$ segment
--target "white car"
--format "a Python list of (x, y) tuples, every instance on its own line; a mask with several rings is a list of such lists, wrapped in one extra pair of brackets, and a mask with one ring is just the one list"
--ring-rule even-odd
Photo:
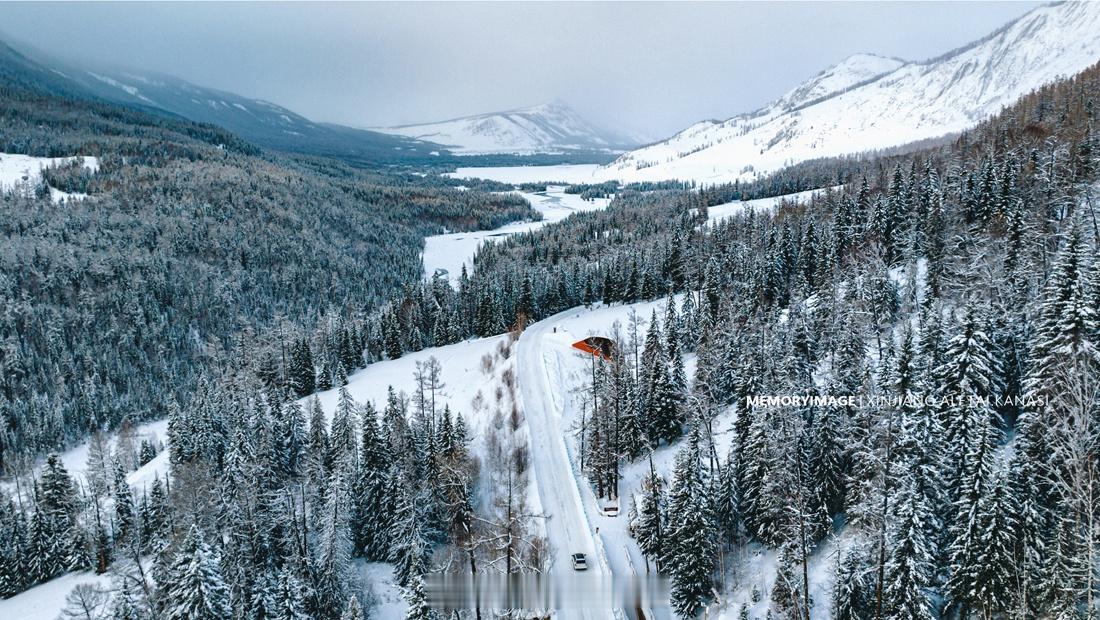
[(571, 555), (572, 559), (572, 563), (574, 570), (579, 571), (583, 571), (587, 570), (587, 562), (585, 554), (581, 553), (575, 553)]

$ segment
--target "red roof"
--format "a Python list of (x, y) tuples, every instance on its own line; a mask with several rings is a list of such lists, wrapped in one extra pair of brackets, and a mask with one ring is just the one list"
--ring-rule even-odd
[(571, 345), (574, 348), (589, 354), (601, 357), (606, 360), (610, 360), (614, 356), (615, 347), (614, 342), (607, 338), (599, 336), (592, 336), (576, 342)]

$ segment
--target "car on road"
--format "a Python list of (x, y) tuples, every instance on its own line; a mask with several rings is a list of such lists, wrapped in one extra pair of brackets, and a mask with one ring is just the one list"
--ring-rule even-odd
[(585, 554), (581, 553), (573, 553), (572, 556), (572, 563), (574, 570), (578, 571), (582, 571), (587, 570), (587, 562)]

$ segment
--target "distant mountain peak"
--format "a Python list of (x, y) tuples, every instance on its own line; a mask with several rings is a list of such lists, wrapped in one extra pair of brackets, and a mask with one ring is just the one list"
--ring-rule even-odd
[(677, 179), (711, 183), (750, 179), (808, 159), (838, 156), (904, 145), (965, 131), (1037, 88), (1063, 77), (1072, 76), (1100, 61), (1100, 2), (1068, 2), (1040, 6), (976, 41), (926, 61), (912, 62), (871, 54), (854, 54), (806, 81), (759, 110), (720, 122), (708, 121), (697, 123), (668, 139), (628, 153), (596, 172), (595, 178), (634, 181)]
[(896, 70), (908, 63), (900, 59), (868, 53), (856, 53), (829, 67), (787, 93), (773, 104), (786, 110), (794, 110), (848, 90)]
[(590, 123), (565, 102), (559, 99), (534, 106), (468, 116), (432, 122), (373, 128), (373, 130), (442, 144), (456, 154), (490, 154), (507, 153), (522, 154), (596, 150), (612, 152), (637, 143)]

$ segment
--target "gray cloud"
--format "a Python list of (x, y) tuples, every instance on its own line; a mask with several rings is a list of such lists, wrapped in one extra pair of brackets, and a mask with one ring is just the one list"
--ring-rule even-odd
[(812, 2), (766, 3), (446, 3), (36, 4), (0, 3), (0, 29), (4, 35), (67, 57), (171, 73), (194, 82), (276, 102), (315, 119), (364, 126), (412, 123), (525, 106), (560, 97), (596, 123), (663, 136), (703, 118), (726, 117), (755, 108), (851, 53), (870, 52), (916, 60), (934, 56), (980, 37), (1038, 3)]

